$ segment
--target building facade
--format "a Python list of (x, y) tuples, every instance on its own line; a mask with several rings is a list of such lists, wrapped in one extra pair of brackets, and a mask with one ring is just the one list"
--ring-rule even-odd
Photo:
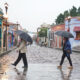
[(2, 34), (3, 28), (3, 12), (1, 8), (0, 9), (0, 54), (2, 52), (3, 44), (3, 32)]
[(67, 32), (68, 28), (69, 30), (74, 36), (74, 38), (70, 38), (70, 41), (72, 48), (78, 46), (80, 46), (80, 17), (72, 17), (69, 22), (67, 18), (65, 20), (65, 29)]
[(8, 22), (9, 25), (8, 30), (8, 47), (11, 48), (9, 47), (14, 47), (16, 44), (17, 39), (18, 40), (17, 36), (18, 37), (15, 33), (16, 30), (18, 30), (18, 24), (14, 23)]
[[(47, 34), (48, 36), (47, 32), (50, 27), (50, 24), (43, 23), (40, 27), (37, 28), (37, 44), (42, 45), (44, 45), (48, 46), (48, 39)], [(39, 36), (39, 31), (41, 34)]]
[(63, 41), (62, 37), (55, 35), (55, 32), (61, 30), (65, 30), (65, 24), (58, 24), (60, 25), (55, 25), (51, 27), (48, 31), (48, 47), (50, 47), (55, 48), (53, 47), (57, 48), (61, 48), (62, 46), (62, 39)]

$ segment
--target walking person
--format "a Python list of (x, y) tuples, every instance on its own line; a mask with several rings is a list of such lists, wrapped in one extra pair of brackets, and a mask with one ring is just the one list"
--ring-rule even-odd
[(24, 65), (23, 68), (27, 68), (28, 66), (26, 55), (27, 48), (26, 45), (26, 40), (25, 42), (22, 38), (21, 41), (21, 42), (18, 48), (17, 49), (17, 50), (19, 53), (17, 60), (11, 65), (17, 66), (17, 65), (22, 58), (23, 60)]
[(65, 57), (67, 57), (68, 61), (69, 61), (70, 67), (67, 68), (72, 69), (73, 69), (73, 67), (70, 55), (72, 53), (71, 46), (70, 41), (69, 43), (69, 38), (64, 37), (63, 49), (63, 53), (60, 64), (58, 67), (60, 70), (62, 67), (62, 65), (64, 61)]

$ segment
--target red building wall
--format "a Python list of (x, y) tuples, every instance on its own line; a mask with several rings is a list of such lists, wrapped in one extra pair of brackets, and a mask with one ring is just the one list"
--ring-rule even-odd
[[(54, 47), (61, 48), (62, 40), (62, 38), (61, 37), (54, 34), (54, 36), (55, 42), (54, 40), (55, 45), (53, 44), (52, 44)], [(61, 25), (56, 25), (51, 27), (51, 31), (55, 32), (61, 30), (65, 30), (65, 24), (59, 24)]]

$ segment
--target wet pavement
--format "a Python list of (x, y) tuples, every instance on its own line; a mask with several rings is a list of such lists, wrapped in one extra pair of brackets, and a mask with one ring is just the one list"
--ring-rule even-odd
[(77, 46), (72, 49), (79, 50), (80, 52), (80, 46)]
[(21, 60), (20, 63), (16, 66), (18, 67), (14, 68), (15, 67), (10, 64), (13, 63), (16, 59), (18, 55), (18, 54), (15, 50), (8, 54), (2, 57), (0, 57), (0, 80), (80, 80), (80, 67), (79, 69), (80, 65), (80, 53), (73, 53), (71, 56), (73, 63), (73, 70), (68, 69), (69, 64), (67, 60), (68, 59), (65, 59), (62, 70), (57, 69), (57, 67), (59, 64), (61, 58), (62, 52), (61, 50), (58, 50), (50, 48), (41, 47), (35, 45), (29, 46), (28, 47), (27, 51), (28, 50), (26, 55), (27, 55), (28, 62), (29, 64), (28, 69), (24, 69), (22, 68), (23, 64)]

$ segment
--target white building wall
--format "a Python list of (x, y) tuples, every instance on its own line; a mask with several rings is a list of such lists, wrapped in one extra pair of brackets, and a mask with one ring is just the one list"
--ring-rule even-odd
[(71, 18), (71, 21), (69, 23), (68, 20), (65, 20), (65, 30), (69, 29), (68, 28), (68, 23), (70, 27), (70, 31), (74, 36), (74, 38), (70, 38), (71, 47), (74, 48), (72, 47), (80, 46), (80, 40), (75, 40), (76, 36), (76, 32), (74, 32), (74, 27), (77, 27), (75, 26), (80, 27), (80, 20), (79, 19), (80, 17), (74, 17), (76, 18)]

